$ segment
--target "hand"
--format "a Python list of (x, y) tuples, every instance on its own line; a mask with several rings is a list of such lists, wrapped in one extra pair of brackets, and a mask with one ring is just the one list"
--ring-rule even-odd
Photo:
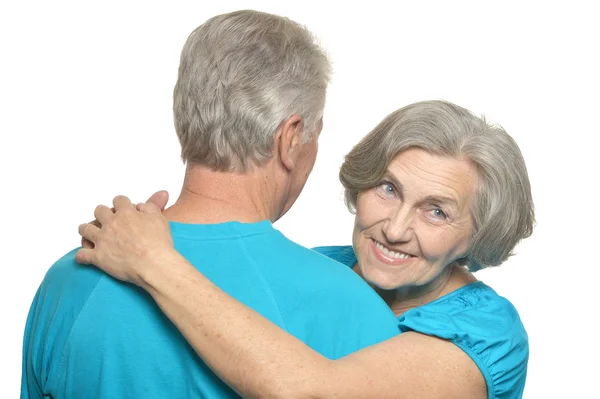
[(159, 207), (152, 202), (141, 204), (134, 206), (128, 198), (123, 196), (118, 196), (113, 200), (114, 212), (108, 207), (101, 205), (97, 207), (94, 214), (100, 226), (90, 223), (81, 224), (78, 231), (83, 238), (93, 243), (93, 248), (83, 248), (77, 251), (75, 258), (78, 263), (87, 264), (93, 264), (114, 277), (120, 280), (134, 283), (141, 286), (143, 282), (143, 275), (148, 269), (160, 264), (161, 260), (167, 259), (169, 254), (175, 253), (168, 220), (163, 216)]
[[(162, 212), (166, 206), (168, 202), (169, 196), (168, 191), (162, 190), (153, 194), (146, 202), (146, 204), (151, 203), (155, 204)], [(81, 244), (83, 248), (90, 249), (94, 248), (93, 243), (83, 237), (81, 240)], [(97, 219), (89, 223), (97, 227), (101, 227), (101, 226)], [(114, 208), (110, 209), (114, 212)], [(140, 203), (138, 206), (142, 204)]]

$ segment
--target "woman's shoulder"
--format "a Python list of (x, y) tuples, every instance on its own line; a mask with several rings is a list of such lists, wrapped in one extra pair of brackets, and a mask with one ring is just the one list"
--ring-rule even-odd
[(518, 397), (524, 386), (529, 352), (528, 339), (527, 334), (516, 309), (509, 300), (497, 294), (492, 288), (481, 282), (474, 282), (430, 303), (406, 312), (398, 318), (401, 331), (413, 331), (449, 340), (465, 351), (474, 361), (482, 372), (489, 388), (493, 387), (494, 392), (490, 392), (489, 398), (507, 398)]
[(349, 267), (353, 267), (356, 263), (357, 260), (352, 246), (348, 245), (343, 246), (323, 246), (311, 248), (315, 251)]

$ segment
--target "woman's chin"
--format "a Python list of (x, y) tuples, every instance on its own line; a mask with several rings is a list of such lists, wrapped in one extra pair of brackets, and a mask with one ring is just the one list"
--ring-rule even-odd
[(383, 276), (375, 276), (363, 275), (363, 278), (369, 285), (378, 290), (389, 291), (393, 291), (397, 289), (400, 285), (398, 282), (391, 281)]

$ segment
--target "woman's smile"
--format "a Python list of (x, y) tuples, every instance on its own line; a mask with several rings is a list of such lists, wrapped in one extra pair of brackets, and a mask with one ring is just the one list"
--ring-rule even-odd
[(371, 239), (372, 242), (370, 247), (374, 256), (380, 261), (386, 264), (391, 265), (403, 265), (408, 263), (414, 260), (415, 256), (402, 251), (390, 249), (380, 242), (374, 239)]

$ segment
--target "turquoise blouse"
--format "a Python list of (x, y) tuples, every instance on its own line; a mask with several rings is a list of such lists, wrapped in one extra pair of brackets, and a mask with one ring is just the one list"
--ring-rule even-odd
[[(526, 377), (529, 350), (527, 333), (514, 306), (506, 299), (498, 295), (493, 289), (482, 282), (477, 281), (452, 292), (436, 300), (406, 312), (398, 318), (400, 332), (412, 331), (449, 340), (458, 346), (476, 363), (484, 377), (488, 388), (488, 399), (515, 399), (522, 398)], [(329, 246), (313, 249), (349, 267), (353, 267), (357, 261), (352, 246)]]

